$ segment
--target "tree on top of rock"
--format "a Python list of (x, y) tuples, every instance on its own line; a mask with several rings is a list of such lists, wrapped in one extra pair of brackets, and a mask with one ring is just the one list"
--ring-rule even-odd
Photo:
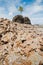
[(21, 6), (17, 9), (22, 13), (23, 11), (23, 7)]

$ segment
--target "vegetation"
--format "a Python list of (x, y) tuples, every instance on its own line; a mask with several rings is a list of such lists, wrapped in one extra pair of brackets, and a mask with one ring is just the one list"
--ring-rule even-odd
[(17, 9), (22, 13), (23, 11), (23, 7), (21, 6)]

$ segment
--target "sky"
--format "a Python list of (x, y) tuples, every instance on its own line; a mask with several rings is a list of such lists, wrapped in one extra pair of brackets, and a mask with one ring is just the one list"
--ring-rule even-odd
[(43, 24), (43, 0), (0, 0), (0, 18), (4, 18), (2, 17), (6, 18), (11, 19), (16, 15), (17, 15), (21, 14), (18, 10), (18, 7), (21, 6), (22, 6), (24, 10), (23, 9), (22, 15), (24, 16), (25, 18), (25, 16), (30, 18), (28, 19), (30, 19), (32, 24)]

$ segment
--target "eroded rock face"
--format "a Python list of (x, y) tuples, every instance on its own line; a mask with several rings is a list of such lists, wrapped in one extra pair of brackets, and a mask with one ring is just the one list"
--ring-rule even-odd
[(17, 16), (13, 17), (12, 21), (15, 22), (27, 24), (31, 24), (31, 22), (29, 18), (28, 17), (24, 17), (21, 15), (15, 15)]
[(24, 17), (24, 23), (27, 24), (31, 24), (31, 22), (29, 18), (28, 17)]
[(14, 19), (11, 21), (22, 23), (24, 23), (24, 20), (22, 15), (18, 15), (12, 18)]
[(43, 65), (43, 28), (38, 27), (38, 26), (31, 25), (23, 24), (15, 22), (12, 22), (7, 19), (3, 19), (3, 21), (1, 18), (0, 23), (0, 65)]

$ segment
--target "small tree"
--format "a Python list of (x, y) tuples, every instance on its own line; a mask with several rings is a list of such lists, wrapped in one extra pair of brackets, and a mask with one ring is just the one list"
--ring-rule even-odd
[(17, 9), (22, 13), (23, 11), (23, 7), (21, 6)]

